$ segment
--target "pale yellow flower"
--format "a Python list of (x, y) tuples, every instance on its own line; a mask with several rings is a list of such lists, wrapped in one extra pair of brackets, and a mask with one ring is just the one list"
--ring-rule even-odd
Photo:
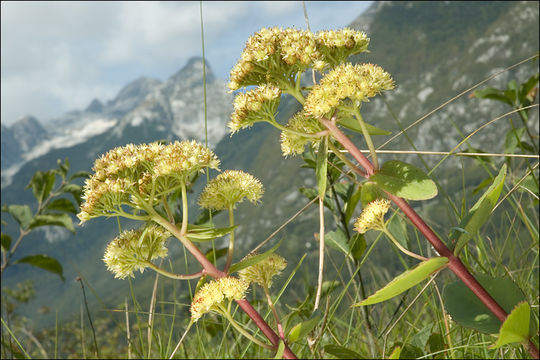
[(196, 321), (207, 312), (214, 311), (220, 312), (218, 305), (222, 304), (226, 299), (231, 300), (240, 300), (244, 298), (249, 286), (249, 284), (240, 279), (232, 277), (224, 277), (211, 281), (202, 286), (194, 295), (190, 309), (192, 321)]
[(202, 193), (199, 200), (199, 205), (204, 208), (220, 210), (225, 210), (246, 199), (255, 204), (259, 201), (263, 193), (263, 187), (259, 180), (249, 174), (242, 171), (234, 170), (226, 170), (208, 183)]
[[(286, 266), (287, 264), (286, 260), (277, 254), (271, 254), (271, 255), (258, 263), (247, 267), (239, 271), (240, 278), (248, 283), (254, 282), (269, 289), (272, 284), (272, 278), (280, 274)], [(254, 255), (244, 258), (247, 259)]]
[[(280, 143), (283, 156), (302, 154), (304, 151), (306, 144), (311, 143), (312, 146), (317, 146), (320, 142), (320, 138), (302, 136), (296, 133), (286, 131), (282, 131), (280, 137)], [(297, 132), (308, 134), (314, 134), (324, 130), (324, 128), (318, 120), (308, 115), (303, 111), (295, 114), (289, 121), (286, 127)]]
[(171, 236), (167, 231), (162, 228), (155, 225), (152, 225), (142, 229), (124, 231), (108, 244), (103, 260), (106, 263), (108, 270), (114, 273), (116, 278), (125, 279), (127, 276), (134, 277), (133, 271), (138, 270), (142, 273), (148, 265), (147, 261), (157, 258), (163, 258), (167, 256), (168, 250), (164, 243)]
[(231, 116), (231, 121), (227, 124), (232, 134), (243, 128), (250, 127), (256, 122), (263, 121), (268, 121), (272, 119), (279, 105), (281, 93), (280, 89), (272, 85), (264, 84), (252, 90), (237, 95), (233, 103), (234, 111)]
[(384, 216), (389, 209), (391, 204), (389, 200), (385, 199), (379, 198), (367, 204), (355, 222), (354, 227), (355, 230), (362, 234), (371, 229), (376, 230), (380, 230), (385, 229)]
[(329, 72), (323, 77), (318, 85), (315, 85), (306, 98), (304, 105), (304, 110), (310, 115), (317, 118), (324, 116), (329, 116), (339, 105), (351, 105), (357, 108), (363, 102), (385, 90), (389, 90), (394, 88), (394, 84), (390, 75), (377, 65), (369, 64), (354, 65), (347, 63), (338, 66)]

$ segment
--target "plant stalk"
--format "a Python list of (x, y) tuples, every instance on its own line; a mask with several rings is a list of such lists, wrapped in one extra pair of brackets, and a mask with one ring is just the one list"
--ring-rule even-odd
[[(448, 267), (488, 308), (501, 322), (504, 322), (508, 314), (471, 274), (460, 259), (453, 254), (452, 252), (404, 199), (386, 192), (388, 196), (405, 214), (431, 244), (440, 256), (448, 257), (449, 261)], [(330, 130), (333, 135), (365, 169), (368, 175), (374, 174), (374, 170), (373, 166), (369, 161), (359, 150), (332, 122), (322, 117), (320, 121)], [(530, 340), (527, 347), (533, 357), (538, 358), (538, 349)]]

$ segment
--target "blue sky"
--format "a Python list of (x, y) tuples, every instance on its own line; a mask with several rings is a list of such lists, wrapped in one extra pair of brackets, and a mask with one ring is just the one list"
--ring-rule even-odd
[[(43, 122), (67, 111), (85, 108), (94, 97), (104, 101), (112, 99), (123, 86), (142, 75), (165, 80), (181, 68), (190, 57), (202, 55), (200, 24), (199, 1), (161, 2), (19, 2), (1, 2), (1, 122), (8, 125), (24, 115), (31, 114)], [(261, 28), (275, 26), (305, 28), (305, 20), (301, 1), (211, 1), (203, 3), (203, 16), (205, 31), (205, 50), (207, 59), (217, 77), (227, 79), (230, 70), (238, 58), (248, 37)], [(312, 31), (345, 27), (370, 6), (372, 1), (305, 1)]]

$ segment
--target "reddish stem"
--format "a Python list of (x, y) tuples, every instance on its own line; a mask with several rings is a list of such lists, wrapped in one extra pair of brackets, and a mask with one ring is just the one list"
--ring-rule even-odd
[[(280, 339), (278, 335), (269, 326), (260, 315), (247, 300), (244, 299), (240, 300), (236, 300), (239, 306), (245, 311), (271, 342), (276, 347), (279, 345)], [(284, 358), (291, 359), (298, 359), (295, 355), (289, 348), (285, 342), (285, 349), (283, 355)]]
[[(404, 213), (433, 246), (440, 256), (448, 257), (449, 261), (449, 269), (453, 271), (460, 279), (488, 308), (502, 323), (508, 315), (508, 314), (471, 274), (459, 258), (454, 255), (453, 253), (431, 229), (405, 200), (397, 196), (387, 193), (389, 197)], [(344, 146), (360, 165), (364, 167), (368, 175), (373, 174), (374, 170), (373, 165), (369, 161), (337, 126), (327, 119), (321, 117), (320, 122), (327, 127), (335, 138)], [(535, 358), (539, 357), (538, 348), (529, 340), (527, 347), (531, 355)]]

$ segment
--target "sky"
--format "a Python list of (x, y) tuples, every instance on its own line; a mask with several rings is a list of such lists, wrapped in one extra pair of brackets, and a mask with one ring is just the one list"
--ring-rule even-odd
[[(156, 2), (107, 2), (1, 1), (1, 123), (7, 126), (23, 116), (31, 114), (43, 123), (68, 111), (85, 108), (95, 97), (104, 102), (113, 98), (124, 85), (142, 76), (165, 80), (184, 66), (190, 57), (202, 55), (200, 13), (200, 1)], [(211, 1), (202, 3), (204, 31), (205, 56), (216, 77), (227, 80), (231, 69), (238, 59), (248, 37), (261, 28), (273, 26), (307, 28), (301, 1)], [(312, 31), (345, 27), (370, 6), (373, 1), (306, 1), (306, 7)]]

